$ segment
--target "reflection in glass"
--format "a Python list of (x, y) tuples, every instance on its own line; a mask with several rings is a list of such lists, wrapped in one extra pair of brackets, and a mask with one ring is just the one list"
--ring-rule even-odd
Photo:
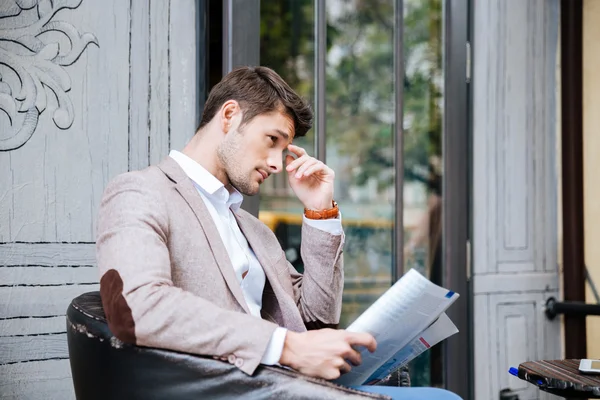
[[(314, 5), (312, 0), (262, 0), (260, 6), (260, 55), (261, 65), (274, 69), (298, 93), (312, 103), (314, 92), (314, 25)], [(259, 217), (274, 230), (288, 255), (288, 259), (301, 269), (302, 265), (299, 256), (300, 232), (303, 208), (289, 187), (287, 174), (285, 170), (281, 173), (273, 175), (261, 185), (260, 206)], [(294, 144), (303, 147), (310, 155), (314, 155), (314, 129), (311, 129), (305, 137), (294, 139)]]
[[(395, 212), (403, 212), (405, 247), (404, 271), (414, 267), (436, 283), (441, 283), (443, 269), (441, 257), (442, 163), (442, 109), (443, 101), (442, 40), (442, 0), (404, 0), (403, 35), (404, 39), (403, 132), (404, 152), (401, 159), (405, 171), (403, 192), (404, 210), (395, 210), (395, 171), (394, 60), (395, 0), (327, 0), (326, 110), (326, 130), (327, 162), (336, 172), (335, 197), (342, 211), (346, 242), (344, 251), (345, 269), (345, 285), (341, 327), (346, 327), (391, 285), (394, 258), (393, 237)], [(272, 67), (303, 96), (312, 100), (314, 95), (314, 0), (262, 0), (261, 5), (261, 64)], [(277, 235), (289, 261), (300, 271), (304, 271), (300, 254), (300, 233), (302, 218), (302, 206), (290, 190), (285, 173), (268, 179), (261, 189), (260, 217)], [(441, 349), (436, 346), (411, 363), (411, 378), (414, 386), (442, 386)], [(305, 137), (294, 142), (314, 155), (314, 130)]]
[[(405, 227), (404, 270), (414, 268), (425, 275), (434, 283), (441, 284), (443, 275), (442, 252), (442, 111), (443, 104), (442, 33), (442, 17), (443, 5), (442, 0), (404, 0), (404, 49), (405, 65), (403, 133), (404, 137), (403, 165), (405, 170), (404, 183), (404, 219)], [(437, 345), (411, 363), (411, 378), (416, 386), (443, 386), (441, 346)]]
[(392, 277), (394, 202), (395, 177), (394, 172), (394, 99), (393, 70), (394, 1), (359, 1), (327, 0), (328, 44), (326, 75), (326, 128), (327, 162), (336, 172), (335, 194), (343, 214), (343, 223), (346, 236), (345, 259), (345, 286), (341, 325), (346, 327), (390, 286)]

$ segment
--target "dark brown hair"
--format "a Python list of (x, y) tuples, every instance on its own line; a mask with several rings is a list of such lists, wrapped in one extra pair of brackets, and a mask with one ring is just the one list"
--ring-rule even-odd
[(312, 126), (313, 114), (309, 104), (296, 93), (289, 86), (275, 71), (266, 67), (260, 66), (256, 67), (238, 67), (225, 76), (211, 91), (205, 105), (201, 121), (198, 130), (199, 130), (210, 122), (225, 102), (229, 100), (237, 100), (243, 112), (242, 126), (250, 121), (256, 116), (274, 111), (280, 110), (289, 116), (294, 121), (294, 137), (303, 137)]

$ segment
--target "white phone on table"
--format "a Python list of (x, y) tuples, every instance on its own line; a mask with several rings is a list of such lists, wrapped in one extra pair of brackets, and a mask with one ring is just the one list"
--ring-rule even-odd
[(579, 370), (580, 372), (588, 374), (600, 374), (600, 360), (588, 359), (581, 359), (580, 361)]

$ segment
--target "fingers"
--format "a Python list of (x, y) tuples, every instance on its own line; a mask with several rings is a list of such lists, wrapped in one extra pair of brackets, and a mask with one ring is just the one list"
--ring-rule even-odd
[[(287, 163), (286, 170), (289, 172), (293, 171), (297, 169), (305, 163), (313, 158), (307, 155), (304, 155), (292, 161)], [(289, 156), (286, 156), (286, 162), (288, 161), (291, 156), (287, 155)]]
[(303, 148), (290, 144), (287, 149), (297, 156), (300, 157), (307, 154), (306, 150)]
[(307, 177), (320, 172), (332, 178), (335, 176), (334, 171), (321, 161), (308, 155), (304, 149), (297, 146), (289, 145), (288, 148), (292, 153), (298, 156), (298, 159), (289, 154), (285, 156), (286, 164), (286, 170), (291, 176), (293, 171), (295, 171), (294, 176), (297, 180), (303, 177)]
[(304, 176), (309, 176), (314, 174), (318, 172), (324, 172), (334, 177), (334, 173), (331, 169), (321, 162), (318, 162), (314, 164), (306, 168), (306, 169), (303, 173)]
[[(290, 144), (287, 149), (293, 154), (298, 157), (294, 159), (293, 155), (286, 155), (286, 171), (290, 172), (298, 169), (306, 163), (309, 162), (313, 163), (319, 161), (314, 158), (308, 155), (305, 149)], [(299, 179), (302, 175), (303, 171), (296, 174)]]
[(304, 176), (309, 176), (314, 174), (318, 172), (323, 172), (330, 175), (334, 175), (333, 171), (326, 165), (322, 162), (310, 156), (306, 155), (294, 160), (289, 154), (286, 158), (286, 170), (290, 173), (295, 170), (297, 171), (294, 175), (298, 180)]
[(370, 352), (374, 352), (376, 350), (377, 344), (374, 338), (371, 334), (367, 333), (360, 333), (348, 332), (347, 341), (350, 345), (357, 345), (366, 347)]
[(351, 367), (342, 357), (338, 357), (332, 360), (332, 367), (338, 370), (340, 374), (342, 374), (347, 373), (351, 371)]
[(347, 373), (351, 371), (351, 367), (347, 362), (343, 361), (341, 366), (339, 368), (340, 373), (343, 374)]
[[(373, 336), (368, 333), (347, 332), (343, 330), (321, 329), (302, 333), (296, 333), (288, 332), (280, 360), (280, 364), (292, 367), (310, 376), (315, 376), (327, 379), (336, 379), (342, 374), (350, 372), (353, 367), (362, 364), (362, 356), (356, 347), (363, 346), (374, 352), (377, 345)], [(306, 354), (308, 349), (310, 354)]]
[(311, 175), (307, 173), (308, 169), (311, 168), (317, 167), (317, 169), (321, 168), (325, 165), (319, 161), (315, 159), (309, 159), (301, 165), (297, 170), (295, 176), (297, 178), (299, 178), (303, 176), (308, 176)]
[(362, 362), (362, 357), (359, 351), (356, 350), (351, 347), (350, 346), (349, 352), (348, 350), (344, 356), (344, 358), (352, 363), (352, 365), (357, 366), (361, 364)]

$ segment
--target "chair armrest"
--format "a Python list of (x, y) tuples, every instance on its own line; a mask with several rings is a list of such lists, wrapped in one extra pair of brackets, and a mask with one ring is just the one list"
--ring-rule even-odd
[(289, 399), (389, 399), (389, 397), (360, 391), (344, 387), (325, 380), (309, 377), (285, 368), (269, 366), (259, 366), (254, 375), (249, 376), (231, 364), (208, 357), (204, 357), (172, 351), (142, 347), (123, 343), (110, 332), (103, 312), (99, 292), (85, 293), (73, 300), (67, 311), (67, 334), (71, 367), (76, 396), (80, 399), (173, 399), (207, 398), (214, 399), (240, 397), (258, 399), (282, 398)]

